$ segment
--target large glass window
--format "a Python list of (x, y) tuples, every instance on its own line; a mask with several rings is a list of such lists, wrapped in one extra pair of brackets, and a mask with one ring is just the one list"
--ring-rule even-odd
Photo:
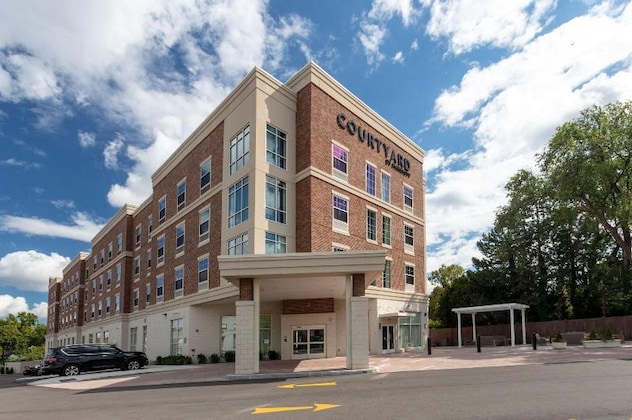
[(348, 176), (348, 151), (342, 147), (336, 144), (332, 144), (332, 161), (333, 173), (335, 176), (346, 180)]
[(385, 288), (390, 288), (391, 286), (391, 269), (392, 261), (388, 259), (386, 259), (382, 278), (382, 287)]
[(348, 199), (334, 194), (333, 197), (333, 228), (341, 231), (348, 232)]
[(248, 125), (234, 137), (230, 142), (230, 163), (229, 170), (231, 175), (247, 164), (249, 160), (250, 129)]
[(211, 161), (212, 160), (208, 159), (201, 164), (200, 165), (200, 194), (204, 193), (210, 189), (211, 179)]
[(183, 295), (183, 291), (184, 271), (184, 267), (182, 266), (178, 266), (174, 271), (175, 282), (174, 280), (175, 295), (176, 297), (181, 296)]
[(368, 163), (366, 165), (366, 178), (365, 176), (366, 191), (371, 195), (375, 196), (377, 191), (376, 186), (376, 167)]
[(156, 277), (156, 302), (162, 302), (164, 298), (164, 275), (160, 275)]
[(162, 235), (161, 236), (157, 238), (157, 265), (164, 263), (165, 243), (165, 237), (166, 236)]
[(181, 355), (183, 350), (184, 338), (183, 319), (171, 319), (171, 338), (170, 355), (174, 356)]
[(163, 197), (159, 199), (158, 205), (158, 209), (159, 223), (161, 223), (165, 221), (166, 217), (166, 197)]
[(400, 348), (406, 348), (407, 346), (414, 347), (420, 347), (422, 340), (421, 318), (419, 313), (412, 316), (407, 316), (399, 318), (399, 342)]
[(286, 223), (286, 183), (276, 178), (270, 176), (266, 176), (266, 207), (265, 209), (266, 219), (282, 223)]
[(209, 239), (210, 221), (210, 208), (205, 208), (199, 212), (199, 241), (200, 243)]
[(221, 317), (221, 327), (220, 348), (222, 355), (228, 351), (235, 351), (236, 333), (236, 316), (232, 315), (225, 315)]
[(138, 351), (137, 348), (137, 338), (138, 334), (137, 327), (131, 327), (130, 330), (130, 341), (129, 350), (132, 351)]
[(366, 224), (366, 237), (368, 241), (377, 241), (377, 212), (371, 209), (367, 209)]
[(382, 172), (381, 175), (381, 199), (386, 202), (390, 202), (390, 176), (388, 173)]
[(182, 180), (177, 186), (177, 210), (179, 211), (185, 207), (186, 203), (186, 180)]
[(115, 314), (121, 313), (120, 312), (121, 308), (120, 301), (120, 294), (116, 294), (115, 297)]
[(383, 215), (382, 218), (382, 243), (385, 245), (391, 245), (391, 220), (390, 216)]
[(412, 213), (414, 208), (413, 195), (413, 188), (408, 186), (409, 185), (404, 185), (403, 192), (404, 210), (408, 212)]
[(286, 168), (286, 134), (267, 123), (266, 130), (266, 160), (267, 162), (284, 169)]
[(228, 226), (229, 228), (237, 225), (247, 220), (248, 216), (249, 192), (248, 177), (245, 177), (233, 185), (229, 189), (228, 218)]
[(282, 253), (286, 253), (286, 237), (272, 232), (265, 232), (265, 253), (268, 254)]
[(203, 289), (208, 288), (208, 279), (209, 261), (209, 257), (203, 257), (198, 260), (198, 288)]
[(245, 233), (229, 240), (228, 241), (228, 255), (242, 255), (248, 253), (248, 233)]
[(182, 252), (184, 252), (185, 236), (185, 223), (182, 223), (176, 226), (176, 254), (178, 254)]

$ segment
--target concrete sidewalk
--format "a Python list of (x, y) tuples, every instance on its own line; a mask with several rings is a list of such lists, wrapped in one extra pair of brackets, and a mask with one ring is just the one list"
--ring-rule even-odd
[(166, 366), (152, 365), (137, 371), (113, 371), (83, 374), (75, 377), (50, 377), (32, 381), (28, 385), (75, 389), (100, 388), (110, 386), (159, 386), (183, 384), (220, 382), (240, 380), (271, 380), (288, 378), (318, 376), (330, 376), (354, 374), (402, 372), (489, 367), (516, 366), (534, 364), (552, 364), (613, 359), (632, 359), (632, 345), (624, 345), (618, 348), (586, 349), (580, 346), (574, 346), (561, 350), (554, 350), (548, 346), (539, 346), (535, 352), (531, 346), (501, 347), (483, 347), (481, 353), (477, 353), (476, 347), (434, 347), (430, 356), (425, 353), (401, 353), (370, 356), (370, 369), (346, 370), (346, 357), (305, 360), (260, 361), (260, 373), (253, 375), (234, 375), (234, 363), (175, 366)]

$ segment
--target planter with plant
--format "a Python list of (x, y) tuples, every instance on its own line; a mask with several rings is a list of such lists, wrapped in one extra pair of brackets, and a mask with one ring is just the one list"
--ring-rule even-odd
[(603, 334), (599, 335), (593, 330), (583, 341), (583, 347), (588, 349), (589, 348), (607, 348), (620, 347), (622, 341), (618, 338), (614, 337), (610, 329), (606, 329), (606, 330)]
[(551, 343), (551, 346), (555, 349), (564, 349), (567, 347), (567, 343), (563, 336), (560, 332), (558, 332), (553, 339)]

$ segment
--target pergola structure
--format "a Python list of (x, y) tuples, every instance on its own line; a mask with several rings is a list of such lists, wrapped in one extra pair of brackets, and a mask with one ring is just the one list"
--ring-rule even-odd
[(528, 305), (516, 303), (507, 303), (503, 304), (495, 304), (469, 307), (455, 308), (451, 310), (457, 314), (458, 324), (458, 348), (462, 347), (462, 333), (461, 314), (471, 314), (472, 318), (472, 337), (474, 342), (476, 342), (476, 322), (475, 317), (478, 312), (493, 312), (509, 310), (510, 314), (511, 342), (511, 346), (515, 346), (514, 310), (521, 310), (522, 328), (522, 340), (523, 344), (526, 343), (526, 331), (525, 327), (526, 323), (526, 311), (529, 307)]

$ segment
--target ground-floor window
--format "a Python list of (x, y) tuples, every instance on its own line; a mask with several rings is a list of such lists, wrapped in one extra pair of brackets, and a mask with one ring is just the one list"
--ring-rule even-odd
[(137, 351), (137, 327), (133, 327), (131, 328), (130, 329), (130, 341), (129, 350), (132, 351)]
[(407, 345), (411, 347), (421, 347), (421, 335), (422, 331), (421, 326), (421, 318), (419, 313), (411, 316), (401, 317), (399, 320), (399, 342), (400, 348), (405, 348)]
[(264, 359), (267, 359), (270, 350), (271, 336), (271, 315), (260, 315), (260, 332), (259, 336), (260, 340), (260, 352)]
[(183, 322), (182, 318), (178, 319), (171, 320), (171, 338), (170, 355), (181, 355), (183, 350)]
[[(227, 351), (235, 351), (236, 333), (236, 316), (232, 315), (221, 316), (221, 335), (220, 342), (222, 355)], [(270, 349), (271, 339), (271, 315), (264, 315), (260, 315), (260, 332), (259, 336), (260, 352), (262, 356), (267, 356)]]

